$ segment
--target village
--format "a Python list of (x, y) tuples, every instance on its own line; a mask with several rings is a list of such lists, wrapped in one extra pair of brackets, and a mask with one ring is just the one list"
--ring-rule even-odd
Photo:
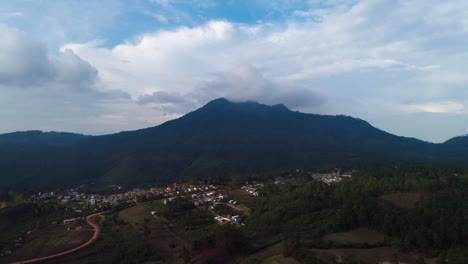
[[(228, 193), (233, 193), (232, 187), (209, 184), (179, 184), (175, 183), (165, 187), (155, 187), (146, 189), (138, 188), (119, 193), (107, 195), (82, 191), (82, 186), (61, 191), (38, 193), (30, 195), (28, 202), (32, 203), (59, 204), (65, 211), (63, 220), (48, 223), (64, 230), (80, 230), (89, 228), (85, 221), (85, 216), (92, 213), (114, 210), (119, 210), (152, 201), (160, 201), (165, 205), (176, 202), (181, 198), (190, 201), (194, 207), (200, 210), (207, 210), (212, 213), (214, 222), (220, 225), (230, 224), (237, 225), (244, 225), (243, 221), (250, 215), (250, 206), (240, 202), (235, 197), (231, 197)], [(235, 189), (234, 193), (246, 197), (253, 201), (257, 197), (262, 196), (262, 188), (268, 184), (284, 184), (288, 181), (289, 177), (277, 177), (271, 180), (262, 182), (258, 181), (247, 182), (239, 188)], [(336, 172), (326, 173), (315, 173), (307, 172), (302, 180), (309, 181), (319, 181), (330, 185), (351, 177), (351, 173), (340, 173)], [(26, 240), (34, 230), (29, 230), (3, 248), (1, 255), (10, 255), (14, 249), (22, 246), (22, 241)], [(150, 214), (156, 217), (160, 214), (154, 209)], [(115, 190), (120, 190), (121, 186), (115, 186)]]
[[(69, 210), (76, 213), (95, 212), (113, 209), (123, 208), (143, 202), (162, 199), (164, 204), (172, 202), (181, 197), (190, 199), (196, 207), (201, 209), (208, 208), (212, 210), (221, 205), (226, 205), (238, 211), (238, 201), (229, 198), (225, 191), (226, 186), (216, 186), (212, 184), (180, 184), (174, 183), (169, 186), (163, 187), (155, 187), (147, 189), (142, 189), (138, 188), (124, 192), (107, 195), (81, 192), (79, 187), (60, 192), (47, 192), (34, 194), (30, 196), (30, 202), (41, 203), (48, 203), (55, 201), (65, 206), (65, 210)], [(314, 180), (323, 182), (330, 185), (351, 177), (351, 173), (343, 173), (335, 171), (328, 173), (317, 173), (309, 172), (305, 173), (307, 176), (306, 181)], [(253, 196), (256, 197), (261, 195), (261, 188), (266, 184), (281, 184), (285, 183), (287, 178), (277, 177), (269, 182), (259, 182), (257, 181), (243, 185), (240, 189)], [(240, 222), (243, 218), (237, 215), (233, 215), (229, 217), (218, 215), (214, 218), (218, 223), (235, 222)], [(121, 186), (115, 186), (115, 189), (120, 190)], [(63, 223), (70, 223), (65, 218)], [(74, 217), (77, 219), (84, 216)]]

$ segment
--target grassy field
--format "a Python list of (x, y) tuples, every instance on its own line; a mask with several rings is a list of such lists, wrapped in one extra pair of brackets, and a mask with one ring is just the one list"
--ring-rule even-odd
[(392, 194), (384, 195), (380, 197), (383, 201), (387, 202), (397, 207), (402, 208), (414, 208), (416, 205), (420, 200), (422, 196), (421, 193), (409, 192), (405, 192), (407, 193), (396, 193)]
[(380, 243), (384, 241), (384, 235), (381, 233), (372, 229), (366, 228), (359, 228), (344, 232), (334, 233), (326, 235), (322, 238), (325, 241), (329, 241), (339, 245), (360, 244), (368, 244), (370, 245)]

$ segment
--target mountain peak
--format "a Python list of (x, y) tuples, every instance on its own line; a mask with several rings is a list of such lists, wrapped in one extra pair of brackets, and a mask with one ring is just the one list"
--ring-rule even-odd
[(233, 103), (227, 99), (223, 97), (222, 97), (220, 98), (219, 98), (212, 100), (207, 103), (206, 103), (204, 107), (211, 106), (215, 106), (228, 105)]
[(274, 105), (271, 107), (279, 110), (286, 110), (290, 111), (289, 110), (284, 104), (275, 104), (277, 105)]
[(233, 101), (223, 97), (221, 98), (215, 99), (207, 103), (203, 108), (212, 108), (236, 106), (257, 109), (266, 109), (285, 110), (289, 111), (289, 109), (283, 104), (269, 105), (263, 104), (253, 100), (237, 101)]

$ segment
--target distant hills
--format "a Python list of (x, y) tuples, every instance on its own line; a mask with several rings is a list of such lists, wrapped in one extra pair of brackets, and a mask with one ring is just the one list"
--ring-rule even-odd
[(103, 136), (89, 136), (67, 133), (32, 131), (10, 133), (0, 135), (0, 190), (38, 190), (93, 182), (97, 184), (126, 184), (133, 185), (168, 182), (180, 177), (246, 174), (298, 168), (321, 168), (335, 166), (353, 166), (400, 161), (410, 161), (456, 163), (468, 161), (468, 137), (458, 137), (441, 144), (428, 143), (417, 139), (397, 136), (378, 129), (360, 119), (340, 115), (336, 116), (308, 114), (288, 110), (284, 105), (269, 106), (253, 102), (234, 103), (222, 98), (210, 102), (201, 108), (182, 117), (155, 127)]

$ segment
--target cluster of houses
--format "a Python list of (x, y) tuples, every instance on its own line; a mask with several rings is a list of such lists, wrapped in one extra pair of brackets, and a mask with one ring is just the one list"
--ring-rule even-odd
[(228, 216), (221, 216), (217, 215), (219, 216), (214, 217), (217, 223), (221, 224), (232, 223), (239, 223), (243, 220), (242, 216), (238, 215)]
[[(30, 200), (36, 202), (47, 203), (54, 200), (62, 204), (69, 210), (69, 209), (79, 213), (85, 210), (93, 210), (106, 209), (121, 206), (126, 206), (130, 204), (148, 200), (160, 199), (165, 198), (164, 203), (170, 202), (174, 200), (176, 196), (191, 193), (197, 193), (215, 190), (218, 188), (213, 185), (179, 185), (175, 184), (169, 187), (164, 187), (144, 189), (135, 189), (120, 193), (107, 195), (93, 194), (88, 194), (77, 190), (80, 188), (67, 190), (57, 193), (55, 192), (39, 193), (31, 195)], [(209, 198), (223, 199), (222, 195), (212, 192), (211, 195), (208, 193)], [(205, 197), (202, 201), (206, 201)]]
[(329, 185), (339, 182), (346, 178), (350, 178), (352, 175), (349, 173), (343, 173), (343, 174), (336, 172), (332, 172), (334, 173), (327, 173), (321, 174), (315, 173), (310, 176), (315, 180), (323, 182)]
[(264, 184), (262, 183), (256, 183), (254, 184), (248, 184), (241, 187), (241, 189), (245, 191), (254, 196), (259, 196), (259, 192), (258, 190), (259, 188), (264, 186)]

